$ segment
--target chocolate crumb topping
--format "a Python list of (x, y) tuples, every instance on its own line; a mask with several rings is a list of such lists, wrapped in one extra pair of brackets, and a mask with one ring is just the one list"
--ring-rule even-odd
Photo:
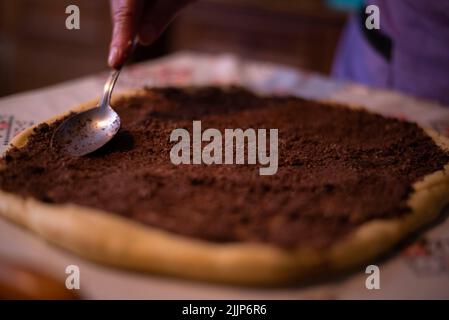
[[(260, 97), (240, 88), (223, 89), (208, 87), (191, 90), (170, 88), (146, 90), (143, 96), (123, 98), (113, 105), (122, 120), (122, 128), (116, 137), (103, 148), (90, 155), (78, 158), (63, 156), (49, 149), (52, 133), (60, 122), (39, 125), (23, 148), (9, 150), (2, 159), (3, 168), (0, 172), (0, 189), (26, 197), (33, 197), (48, 203), (72, 203), (102, 209), (145, 224), (183, 235), (215, 242), (233, 242), (238, 241), (271, 243), (280, 247), (307, 246), (323, 248), (344, 237), (358, 226), (373, 219), (389, 219), (411, 213), (406, 202), (412, 190), (412, 184), (426, 175), (441, 169), (449, 160), (449, 154), (440, 149), (422, 129), (413, 123), (387, 118), (360, 110), (351, 110), (291, 97)], [(170, 160), (170, 150), (175, 143), (169, 140), (171, 131), (176, 128), (185, 128), (191, 132), (192, 120), (201, 120), (203, 129), (216, 128), (223, 132), (225, 128), (279, 128), (279, 170), (273, 176), (259, 176), (257, 165), (173, 165)]]

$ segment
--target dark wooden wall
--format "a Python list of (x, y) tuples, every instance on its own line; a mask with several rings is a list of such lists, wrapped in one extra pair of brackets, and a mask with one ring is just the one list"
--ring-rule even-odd
[(329, 10), (319, 0), (284, 0), (280, 1), (272, 0), (216, 0), (212, 1), (200, 1), (181, 16), (174, 25), (174, 30), (172, 38), (173, 49), (193, 49), (211, 52), (221, 52), (226, 51), (233, 52), (245, 57), (266, 60), (288, 64), (325, 73), (329, 72), (332, 60), (339, 36), (345, 20), (345, 15)]
[[(260, 59), (297, 66), (325, 73), (329, 71), (336, 44), (345, 19), (344, 15), (326, 9), (319, 0), (201, 0), (182, 14), (178, 18), (158, 42), (151, 47), (138, 49), (137, 55), (138, 61), (185, 49), (219, 53), (224, 52), (232, 52), (248, 58)], [(105, 69), (108, 45), (111, 31), (108, 0), (0, 0), (0, 95), (4, 95), (45, 86), (99, 71)], [(76, 31), (65, 29), (65, 9), (70, 3), (80, 6), (81, 16), (81, 29)]]

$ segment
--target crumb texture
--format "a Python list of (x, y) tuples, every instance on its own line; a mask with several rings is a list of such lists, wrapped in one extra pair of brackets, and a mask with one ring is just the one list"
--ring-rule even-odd
[[(211, 87), (191, 90), (169, 88), (145, 90), (145, 95), (120, 99), (114, 106), (122, 120), (122, 128), (116, 137), (104, 147), (92, 154), (80, 158), (63, 156), (49, 149), (51, 136), (59, 122), (39, 125), (22, 149), (13, 148), (2, 159), (4, 167), (0, 172), (0, 189), (26, 197), (33, 197), (48, 203), (72, 203), (102, 209), (137, 221), (141, 223), (184, 235), (216, 242), (242, 241), (272, 243), (280, 247), (307, 246), (323, 248), (342, 238), (361, 224), (374, 219), (388, 219), (410, 213), (406, 201), (411, 192), (413, 183), (428, 174), (441, 169), (449, 160), (449, 154), (440, 149), (424, 131), (415, 124), (371, 114), (365, 111), (342, 108), (291, 97), (259, 97), (239, 88), (221, 89)], [(279, 129), (279, 170), (274, 176), (259, 176), (259, 165), (172, 165), (169, 152), (175, 143), (169, 141), (171, 130), (183, 127), (192, 132), (192, 120), (202, 120), (202, 129), (215, 128), (223, 132), (225, 128)]]

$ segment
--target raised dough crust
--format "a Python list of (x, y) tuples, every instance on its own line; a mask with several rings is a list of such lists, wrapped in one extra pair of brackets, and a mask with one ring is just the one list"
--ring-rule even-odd
[[(449, 203), (449, 163), (443, 170), (432, 173), (414, 184), (414, 190), (408, 201), (413, 213), (400, 218), (384, 220), (373, 220), (362, 225), (346, 237), (325, 250), (315, 250), (304, 247), (293, 249), (285, 249), (262, 243), (214, 243), (187, 237), (144, 225), (101, 210), (71, 204), (59, 205), (47, 204), (32, 198), (23, 198), (13, 194), (0, 191), (0, 214), (37, 234), (42, 238), (86, 258), (109, 265), (142, 271), (203, 280), (238, 284), (257, 285), (278, 285), (295, 283), (323, 273), (329, 274), (360, 265), (382, 254), (412, 232), (434, 220), (445, 205)], [(425, 130), (441, 148), (449, 150), (449, 140), (435, 132)], [(23, 146), (32, 132), (32, 127), (21, 133), (13, 140), (12, 145), (19, 147)], [(94, 100), (75, 108), (76, 111), (93, 107), (98, 100)], [(143, 94), (140, 90), (116, 96), (114, 100), (124, 97)], [(61, 115), (47, 121), (49, 123), (63, 116)]]

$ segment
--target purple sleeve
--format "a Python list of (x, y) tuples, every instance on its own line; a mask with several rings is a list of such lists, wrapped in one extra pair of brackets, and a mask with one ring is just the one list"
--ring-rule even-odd
[(377, 87), (394, 89), (406, 92), (410, 94), (435, 100), (449, 105), (449, 0), (430, 1), (414, 0), (373, 0), (366, 3), (378, 5), (380, 12), (380, 31), (392, 39), (392, 60), (388, 60), (378, 53), (368, 41), (362, 31), (362, 24), (358, 16), (352, 17), (345, 28), (335, 59), (333, 70), (333, 75), (338, 78), (350, 80)]

